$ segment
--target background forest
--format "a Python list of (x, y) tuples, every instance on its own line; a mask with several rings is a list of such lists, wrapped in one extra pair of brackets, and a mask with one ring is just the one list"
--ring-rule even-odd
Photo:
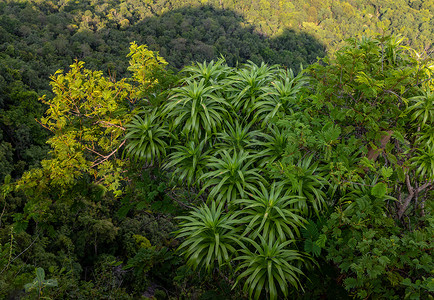
[(433, 247), (434, 115), (433, 51), (434, 1), (137, 1), (5, 0), (0, 5), (0, 299), (95, 299), (170, 298), (203, 299), (350, 298), (431, 299), (434, 291), (432, 251)]

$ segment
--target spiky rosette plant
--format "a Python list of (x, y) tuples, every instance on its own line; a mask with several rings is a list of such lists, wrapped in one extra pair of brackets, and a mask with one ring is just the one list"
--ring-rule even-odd
[(248, 238), (243, 239), (244, 243), (240, 243), (243, 249), (239, 251), (241, 254), (234, 259), (241, 262), (236, 270), (241, 272), (236, 281), (234, 287), (243, 279), (245, 280), (244, 285), (244, 290), (248, 291), (249, 298), (260, 299), (266, 297), (269, 299), (278, 299), (281, 294), (286, 298), (289, 296), (289, 287), (291, 286), (297, 289), (301, 287), (300, 276), (304, 275), (300, 269), (305, 259), (303, 254), (296, 250), (288, 248), (295, 242), (291, 240), (283, 242), (275, 238), (273, 234), (269, 234), (268, 239), (258, 235), (259, 242)]
[(209, 206), (204, 205), (196, 209), (185, 216), (178, 217), (182, 222), (177, 233), (177, 237), (184, 240), (178, 249), (186, 256), (188, 263), (195, 269), (199, 267), (203, 267), (210, 272), (214, 269), (216, 261), (220, 267), (229, 262), (232, 254), (236, 252), (236, 241), (239, 237), (236, 227), (238, 222), (233, 214), (226, 214), (223, 209), (223, 202), (218, 205), (214, 202)]
[(148, 164), (160, 163), (165, 156), (168, 145), (166, 141), (171, 135), (164, 123), (162, 122), (156, 109), (151, 112), (145, 111), (140, 114), (137, 114), (130, 123), (125, 126), (127, 132), (125, 138), (127, 142), (125, 149), (129, 157), (130, 157), (135, 161), (142, 161)]

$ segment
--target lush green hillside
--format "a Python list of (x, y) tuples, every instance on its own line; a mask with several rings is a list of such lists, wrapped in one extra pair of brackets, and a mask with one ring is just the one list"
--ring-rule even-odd
[(147, 45), (153, 50), (157, 50), (174, 66), (178, 68), (192, 61), (200, 61), (224, 55), (229, 63), (244, 62), (250, 59), (255, 62), (282, 63), (292, 67), (313, 62), (317, 56), (323, 56), (324, 45), (329, 52), (335, 51), (345, 39), (379, 32), (401, 34), (408, 39), (406, 43), (415, 49), (430, 52), (433, 46), (434, 5), (432, 1), (270, 1), (134, 1), (64, 1), (8, 0), (0, 4), (0, 32), (2, 57), (13, 59), (8, 66), (22, 70), (23, 79), (32, 89), (46, 87), (46, 78), (56, 70), (70, 64), (76, 58), (85, 60), (90, 67), (122, 75), (126, 65), (124, 45), (132, 41)]
[[(152, 15), (146, 3), (122, 5), (115, 1), (103, 5), (99, 2), (71, 1), (60, 6), (52, 5), (46, 1), (11, 1), (0, 3), (0, 35), (2, 43), (0, 47), (0, 96), (2, 143), (4, 151), (5, 171), (0, 173), (0, 180), (9, 172), (15, 177), (24, 170), (38, 162), (45, 154), (46, 150), (44, 146), (46, 133), (38, 132), (41, 127), (33, 120), (42, 114), (41, 105), (37, 103), (37, 95), (51, 94), (49, 86), (49, 76), (59, 69), (67, 68), (76, 59), (85, 61), (88, 68), (101, 70), (113, 78), (121, 78), (128, 74), (127, 45), (133, 41), (143, 44), (149, 44), (151, 49), (160, 50), (172, 68), (177, 69), (194, 61), (210, 60), (223, 55), (231, 65), (248, 61), (278, 63), (299, 68), (300, 64), (306, 65), (315, 61), (317, 57), (324, 55), (324, 46), (309, 35), (299, 31), (286, 30), (284, 35), (270, 39), (259, 33), (253, 24), (248, 24), (241, 15), (229, 10), (215, 9), (211, 6), (188, 8), (180, 8)], [(125, 16), (129, 16), (128, 26), (122, 26)], [(26, 95), (33, 91), (37, 92), (30, 99)], [(14, 152), (10, 153), (11, 146)]]
[[(434, 288), (432, 249), (434, 191), (434, 91), (432, 50), (434, 2), (426, 1), (138, 1), (5, 0), (0, 5), (0, 299), (298, 299), (432, 299)], [(405, 38), (387, 35), (400, 32)]]
[[(114, 78), (125, 77), (128, 64), (126, 46), (132, 41), (149, 46), (151, 50), (158, 50), (173, 68), (178, 69), (192, 61), (205, 61), (224, 56), (230, 66), (250, 60), (258, 64), (262, 62), (285, 65), (298, 71), (300, 64), (307, 65), (316, 61), (316, 57), (323, 57), (326, 51), (332, 54), (337, 48), (342, 46), (345, 39), (379, 32), (401, 34), (406, 38), (405, 43), (418, 50), (429, 53), (432, 49), (434, 18), (432, 1), (290, 1), (132, 1), (62, 1), (8, 0), (0, 2), (0, 100), (1, 116), (0, 120), (2, 143), (1, 151), (5, 166), (0, 178), (14, 170), (13, 174), (18, 174), (40, 160), (45, 155), (44, 145), (45, 133), (37, 133), (39, 126), (32, 120), (41, 113), (35, 100), (37, 96), (27, 97), (27, 93), (50, 94), (48, 79), (56, 70), (66, 68), (76, 59), (85, 61), (88, 68), (97, 69)], [(14, 152), (12, 156), (9, 152), (11, 146)], [(25, 109), (30, 113), (22, 113)]]

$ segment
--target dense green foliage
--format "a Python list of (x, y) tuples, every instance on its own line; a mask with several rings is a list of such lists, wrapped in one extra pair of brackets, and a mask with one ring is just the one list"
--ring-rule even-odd
[(170, 1), (166, 0), (150, 1), (127, 0), (123, 1), (77, 1), (8, 0), (0, 2), (0, 156), (4, 167), (0, 174), (0, 181), (9, 172), (17, 179), (24, 171), (38, 164), (46, 155), (48, 150), (44, 145), (47, 135), (34, 120), (46, 109), (36, 101), (38, 95), (51, 94), (47, 79), (56, 71), (70, 65), (77, 59), (84, 61), (89, 69), (102, 71), (111, 78), (121, 78), (125, 76), (128, 65), (126, 45), (133, 41), (148, 45), (151, 50), (158, 50), (172, 67), (179, 69), (193, 61), (213, 60), (223, 55), (230, 66), (250, 60), (258, 64), (264, 61), (270, 64), (281, 64), (298, 70), (300, 64), (306, 65), (315, 62), (317, 57), (323, 57), (326, 51), (332, 54), (342, 46), (345, 39), (363, 34), (370, 35), (377, 32), (400, 33), (408, 38), (408, 44), (419, 51), (423, 50), (428, 53), (432, 52), (433, 1), (288, 1), (266, 0), (259, 1), (203, 0)]
[[(427, 298), (433, 290), (431, 249), (433, 232), (432, 207), (433, 160), (432, 111), (432, 59), (415, 54), (393, 36), (351, 41), (332, 58), (327, 58), (297, 74), (276, 65), (248, 63), (236, 68), (229, 67), (223, 60), (194, 64), (184, 69), (178, 85), (155, 97), (156, 85), (170, 87), (172, 75), (164, 69), (166, 62), (157, 54), (133, 43), (129, 49), (131, 78), (110, 81), (99, 72), (87, 70), (80, 61), (72, 65), (67, 73), (58, 72), (52, 77), (53, 99), (41, 98), (49, 107), (40, 123), (52, 132), (50, 158), (42, 161), (41, 167), (30, 170), (15, 184), (7, 177), (1, 190), (4, 201), (1, 255), (3, 297), (43, 296), (58, 298), (128, 298), (140, 295), (150, 297), (247, 297), (252, 298), (315, 297), (329, 292), (328, 282), (335, 281), (335, 294), (343, 288), (354, 297)], [(318, 269), (327, 276), (322, 282), (315, 278)], [(48, 270), (50, 285), (43, 285), (45, 274)], [(89, 267), (93, 275), (86, 275)]]
[[(429, 1), (223, 1), (7, 1), (0, 3), (0, 273), (0, 298), (15, 299), (180, 299), (282, 299), (352, 298), (431, 299), (434, 291), (433, 264), (434, 92), (431, 25), (434, 4)], [(387, 33), (403, 33), (407, 39)], [(364, 33), (374, 37), (356, 38)]]

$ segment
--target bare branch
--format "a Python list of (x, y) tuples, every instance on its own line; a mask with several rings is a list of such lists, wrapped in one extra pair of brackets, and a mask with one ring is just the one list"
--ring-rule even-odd
[(1, 227), (1, 220), (5, 212), (6, 207), (7, 203), (6, 204), (6, 200), (5, 198), (5, 203), (1, 214), (0, 217), (0, 229)]
[(105, 156), (94, 150), (86, 146), (85, 145), (85, 149), (86, 149), (92, 152), (97, 155), (102, 157), (105, 158)]
[(115, 127), (119, 128), (124, 131), (126, 130), (126, 128), (122, 126), (114, 124), (110, 122), (106, 121), (98, 121), (95, 123), (99, 123), (104, 124), (108, 127)]
[(38, 123), (44, 128), (54, 133), (54, 131), (50, 128), (47, 126), (43, 124), (36, 118), (35, 117), (35, 121)]
[[(31, 242), (29, 246), (16, 256), (14, 259), (10, 260), (8, 264), (4, 267), (0, 273), (1, 274), (8, 268), (10, 264), (14, 261), (24, 253), (37, 241), (35, 240), (38, 240), (40, 234), (39, 232), (35, 239)], [(12, 248), (12, 245), (11, 246)]]
[[(195, 208), (187, 204), (186, 204), (179, 200), (175, 197), (173, 196), (169, 193), (165, 194), (168, 195), (171, 199), (175, 201), (182, 206), (183, 206), (190, 209), (194, 210)], [(175, 194), (174, 194), (175, 196), (177, 195)]]
[(381, 151), (385, 148), (391, 137), (393, 133), (393, 131), (392, 130), (388, 130), (385, 135), (381, 138), (380, 142), (381, 146), (379, 148), (375, 149), (374, 149), (371, 147), (369, 147), (369, 152), (368, 150), (367, 158), (373, 161), (375, 161), (379, 155)]
[(416, 189), (414, 189), (411, 185), (409, 176), (407, 173), (406, 178), (406, 182), (409, 194), (409, 195), (405, 198), (404, 203), (402, 203), (400, 208), (398, 212), (398, 217), (401, 219), (404, 213), (408, 207), (416, 192), (417, 193), (418, 193), (422, 191), (428, 187), (432, 185), (433, 181), (429, 181)]
[(418, 193), (422, 191), (426, 188), (430, 186), (432, 186), (430, 185), (434, 182), (430, 181), (426, 183), (418, 188), (417, 191)]
[(98, 162), (93, 164), (91, 167), (92, 168), (102, 163), (108, 159), (113, 155), (124, 145), (126, 141), (124, 140), (118, 147), (109, 154), (106, 157), (105, 155), (103, 160), (102, 158), (102, 160)]

